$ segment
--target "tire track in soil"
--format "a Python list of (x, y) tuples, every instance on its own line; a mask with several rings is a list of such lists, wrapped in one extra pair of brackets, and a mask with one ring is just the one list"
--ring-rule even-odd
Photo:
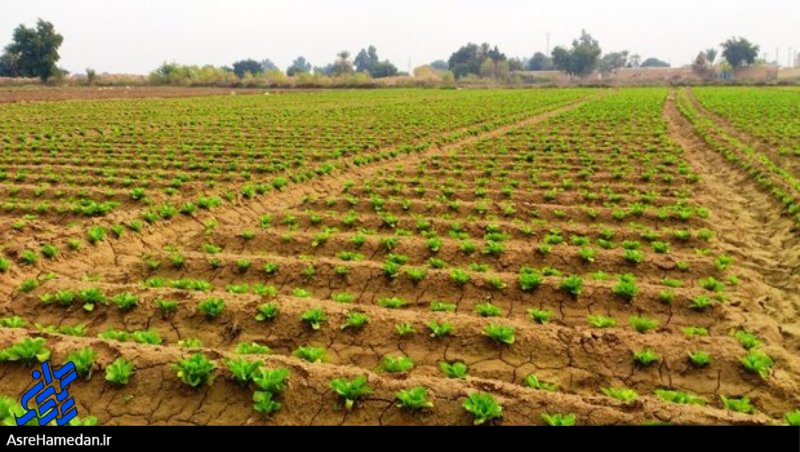
[(800, 262), (800, 240), (793, 231), (794, 226), (791, 220), (783, 216), (781, 207), (746, 174), (728, 164), (725, 159), (707, 145), (676, 107), (676, 92), (672, 91), (665, 105), (664, 112), (670, 135), (685, 151), (685, 157), (702, 176), (706, 193), (700, 194), (701, 199), (705, 198), (706, 205), (713, 206), (713, 213), (720, 221), (715, 224), (720, 246), (736, 259), (736, 266), (751, 273), (755, 280), (764, 283), (740, 288), (751, 298), (745, 311), (754, 311), (764, 313), (769, 319), (760, 319), (749, 316), (741, 320), (746, 327), (766, 333), (773, 339), (782, 338), (786, 347), (794, 351), (800, 350)]

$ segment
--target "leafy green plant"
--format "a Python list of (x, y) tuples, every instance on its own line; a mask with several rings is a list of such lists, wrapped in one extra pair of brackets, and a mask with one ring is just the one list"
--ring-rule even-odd
[(634, 361), (639, 365), (646, 367), (651, 365), (659, 361), (660, 359), (659, 355), (654, 351), (650, 349), (644, 349), (633, 352), (633, 357)]
[(511, 327), (494, 324), (491, 324), (484, 327), (483, 334), (496, 342), (508, 345), (514, 344), (515, 340), (515, 329)]
[(279, 312), (278, 306), (274, 303), (265, 303), (258, 306), (256, 312), (255, 320), (259, 322), (263, 322), (270, 321), (274, 320), (277, 316)]
[(693, 351), (688, 353), (689, 360), (691, 364), (695, 367), (700, 368), (709, 366), (711, 362), (711, 355), (705, 351), (699, 350), (697, 351)]
[(411, 411), (416, 411), (432, 409), (434, 405), (433, 402), (429, 401), (427, 397), (427, 388), (420, 386), (406, 390), (402, 390), (395, 393), (396, 400), (398, 401), (397, 406), (398, 408), (402, 408)]
[(345, 323), (340, 327), (342, 331), (349, 328), (357, 330), (363, 329), (369, 321), (369, 316), (363, 313), (359, 312), (351, 312), (346, 315)]
[(97, 354), (92, 348), (87, 347), (70, 352), (67, 356), (66, 361), (74, 364), (77, 374), (82, 377), (86, 378), (90, 378), (92, 369), (96, 358)]
[(639, 292), (636, 282), (636, 278), (632, 274), (627, 274), (620, 277), (616, 285), (613, 287), (612, 292), (616, 295), (628, 301), (632, 301)]
[(530, 374), (525, 378), (524, 383), (530, 388), (537, 390), (552, 392), (558, 390), (558, 385), (542, 381), (538, 376), (534, 374)]
[(122, 358), (117, 358), (114, 362), (106, 367), (105, 379), (110, 382), (117, 385), (127, 385), (134, 372), (134, 364)]
[(488, 302), (484, 302), (476, 305), (475, 310), (476, 314), (482, 317), (498, 317), (502, 316), (503, 312), (500, 308)]
[(55, 259), (58, 255), (58, 249), (55, 245), (51, 244), (44, 244), (46, 245), (42, 245), (41, 250), (42, 255), (51, 260)]
[(202, 314), (209, 319), (215, 319), (224, 311), (225, 307), (225, 301), (220, 298), (209, 298), (202, 301), (198, 304), (198, 311)]
[(638, 397), (638, 393), (634, 390), (627, 388), (623, 388), (605, 387), (601, 388), (601, 392), (605, 395), (609, 397), (623, 402), (628, 403), (635, 401)]
[(537, 323), (541, 324), (545, 324), (549, 322), (553, 316), (553, 312), (550, 310), (541, 310), (533, 308), (527, 311), (528, 315), (529, 315), (530, 319)]
[(2, 257), (0, 257), (0, 274), (4, 274), (6, 273), (10, 270), (12, 263), (8, 260)]
[(18, 361), (27, 364), (32, 363), (36, 361), (41, 362), (47, 361), (50, 357), (51, 351), (45, 347), (46, 342), (44, 338), (35, 338), (25, 337), (11, 346), (0, 350), (0, 362), (9, 361), (14, 362)]
[(281, 404), (275, 400), (275, 396), (273, 393), (265, 391), (255, 391), (252, 399), (254, 403), (253, 408), (258, 413), (265, 415), (269, 415), (280, 410)]
[(19, 261), (24, 265), (35, 265), (38, 261), (38, 255), (34, 251), (30, 250), (23, 250), (20, 254)]
[(503, 408), (495, 399), (491, 394), (478, 392), (473, 392), (468, 395), (463, 405), (464, 409), (473, 415), (473, 425), (481, 425), (494, 420), (501, 418), (503, 414)]
[(244, 355), (260, 355), (269, 354), (272, 352), (268, 346), (260, 344), (256, 342), (241, 342), (236, 345), (235, 351), (237, 354)]
[(438, 364), (440, 369), (448, 378), (455, 379), (465, 379), (467, 376), (468, 369), (465, 363), (459, 362), (448, 363), (443, 361)]
[(409, 323), (405, 322), (401, 323), (395, 325), (394, 330), (395, 328), (395, 333), (402, 337), (406, 337), (415, 334), (415, 328)]
[(406, 356), (393, 357), (391, 356), (385, 356), (383, 360), (381, 365), (381, 369), (389, 373), (404, 373), (410, 371), (414, 366), (414, 362), (410, 357)]
[(689, 308), (695, 310), (700, 311), (704, 311), (713, 306), (714, 302), (709, 296), (705, 295), (701, 295), (694, 298), (690, 301)]
[(573, 297), (576, 298), (580, 296), (583, 290), (583, 281), (581, 277), (574, 275), (570, 275), (562, 280), (560, 288), (565, 291)]
[(744, 330), (740, 330), (735, 332), (734, 331), (734, 336), (745, 349), (750, 350), (757, 347), (761, 345), (761, 342), (758, 337), (754, 334)]
[(457, 285), (462, 286), (468, 283), (472, 280), (472, 276), (467, 272), (463, 270), (459, 269), (454, 269), (450, 274), (451, 278)]
[(261, 367), (256, 370), (252, 376), (252, 380), (259, 389), (273, 394), (277, 394), (286, 390), (289, 373), (288, 369), (283, 368), (273, 369), (268, 369)]
[(573, 414), (552, 414), (542, 413), (542, 418), (547, 424), (547, 425), (556, 427), (563, 426), (574, 426), (576, 423), (576, 416)]
[(0, 327), (5, 328), (23, 328), (27, 326), (27, 322), (19, 316), (13, 316), (9, 317), (0, 318)]
[(263, 365), (263, 361), (251, 361), (243, 358), (239, 358), (235, 360), (228, 358), (225, 362), (228, 369), (234, 381), (243, 386), (247, 384), (252, 378), (256, 371)]
[(216, 364), (210, 360), (203, 354), (198, 353), (192, 355), (188, 358), (179, 360), (176, 364), (172, 364), (171, 367), (182, 382), (193, 388), (197, 388), (202, 385), (206, 384), (211, 385), (214, 378), (213, 373), (216, 368)]
[(451, 335), (454, 329), (453, 325), (447, 322), (440, 323), (435, 321), (429, 321), (427, 326), (431, 333), (431, 337), (440, 338), (446, 336)]
[(757, 350), (750, 350), (745, 356), (740, 359), (740, 362), (747, 371), (758, 375), (763, 379), (768, 378), (771, 373), (774, 362), (772, 358), (767, 354)]
[(139, 298), (131, 293), (122, 293), (112, 298), (112, 302), (116, 305), (119, 310), (125, 312), (130, 310), (138, 306), (139, 302)]
[(630, 325), (639, 333), (643, 334), (658, 327), (659, 326), (659, 322), (653, 319), (645, 317), (633, 316), (629, 318)]
[(160, 311), (162, 317), (166, 317), (177, 311), (177, 302), (172, 300), (161, 299), (157, 299), (154, 303), (156, 308)]
[(615, 319), (607, 317), (600, 315), (589, 315), (588, 318), (589, 324), (594, 327), (603, 329), (615, 327), (617, 323)]
[(544, 279), (542, 274), (532, 269), (525, 267), (523, 267), (519, 275), (519, 284), (522, 291), (528, 292), (533, 290), (539, 287), (543, 283)]
[(736, 398), (730, 398), (723, 395), (720, 395), (721, 402), (726, 409), (737, 412), (748, 414), (754, 413), (755, 409), (751, 403), (750, 399), (746, 397)]
[(293, 353), (294, 356), (307, 362), (312, 363), (323, 362), (326, 356), (326, 352), (324, 348), (309, 346), (299, 346)]
[(406, 301), (400, 298), (392, 297), (394, 298), (384, 298), (378, 301), (379, 306), (389, 309), (401, 309), (407, 304)]
[(347, 380), (340, 378), (335, 379), (330, 382), (330, 387), (344, 402), (344, 406), (347, 411), (351, 411), (356, 401), (372, 393), (372, 389), (367, 383), (367, 377), (362, 375), (352, 380)]
[(703, 405), (707, 404), (707, 400), (704, 398), (686, 392), (662, 389), (659, 389), (654, 392), (661, 399), (671, 403), (693, 405)]
[(327, 316), (325, 312), (322, 308), (314, 308), (301, 313), (301, 321), (307, 323), (315, 332), (321, 328), (321, 325), (327, 321)]
[(796, 410), (785, 414), (784, 418), (789, 426), (800, 426), (800, 410)]

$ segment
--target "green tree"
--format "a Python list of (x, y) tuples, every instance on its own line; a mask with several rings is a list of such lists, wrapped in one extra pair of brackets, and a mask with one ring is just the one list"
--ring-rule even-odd
[(652, 57), (647, 59), (642, 62), (640, 67), (645, 68), (667, 68), (671, 67), (670, 64), (657, 58)]
[(584, 76), (590, 74), (597, 67), (599, 58), (602, 52), (599, 43), (589, 34), (584, 29), (580, 38), (573, 41), (572, 48), (568, 50), (560, 46), (555, 48), (552, 53), (553, 62), (556, 69), (563, 71), (572, 76)]
[(484, 43), (479, 46), (473, 43), (468, 43), (450, 56), (448, 63), (449, 68), (454, 74), (456, 78), (460, 78), (470, 74), (475, 75), (480, 75), (482, 66), (487, 67), (489, 66), (484, 64), (488, 58), (494, 66), (498, 63), (507, 61), (506, 55), (499, 51), (496, 45), (493, 49), (488, 43)]
[(14, 31), (12, 43), (7, 46), (1, 64), (14, 75), (26, 77), (38, 77), (44, 82), (59, 73), (56, 63), (60, 58), (58, 50), (63, 42), (63, 36), (56, 32), (52, 23), (39, 19), (35, 28), (29, 28), (22, 24), (17, 27)]
[(429, 64), (429, 66), (433, 69), (439, 71), (447, 71), (449, 70), (449, 66), (447, 62), (443, 60), (437, 60)]
[(531, 71), (545, 71), (553, 69), (553, 63), (552, 59), (548, 56), (541, 52), (536, 52), (533, 56), (528, 62), (527, 69)]
[(355, 67), (357, 72), (367, 72), (371, 73), (373, 69), (380, 61), (377, 53), (377, 49), (371, 45), (366, 49), (361, 49), (354, 60)]
[(312, 65), (302, 56), (298, 56), (293, 62), (291, 66), (287, 70), (287, 76), (293, 76), (302, 73), (308, 73), (312, 70)]
[(613, 73), (619, 69), (627, 66), (629, 51), (623, 51), (621, 52), (612, 52), (603, 56), (599, 63), (599, 71), (605, 75), (608, 75)]
[(257, 61), (253, 59), (248, 59), (244, 60), (238, 61), (233, 64), (233, 72), (241, 79), (245, 77), (245, 73), (249, 72), (253, 75), (261, 74), (264, 70), (262, 64)]
[(722, 55), (733, 68), (738, 68), (755, 63), (760, 47), (751, 43), (746, 38), (740, 38), (734, 37), (721, 44), (723, 50)]
[(346, 51), (342, 51), (337, 54), (337, 59), (330, 68), (330, 75), (340, 76), (354, 73), (353, 72), (353, 64), (350, 60), (350, 52)]

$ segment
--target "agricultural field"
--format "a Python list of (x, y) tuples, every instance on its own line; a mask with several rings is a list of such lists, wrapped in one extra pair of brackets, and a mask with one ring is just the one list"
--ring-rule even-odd
[(7, 298), (0, 315), (0, 414), (13, 421), (22, 388), (30, 386), (30, 370), (39, 361), (74, 362), (80, 378), (69, 387), (81, 415), (75, 424), (170, 425), (493, 425), (800, 424), (800, 330), (797, 326), (800, 205), (796, 161), (800, 147), (797, 92), (758, 88), (639, 88), (612, 90), (388, 90), (12, 103), (0, 110), (0, 229), (3, 233), (0, 290)]

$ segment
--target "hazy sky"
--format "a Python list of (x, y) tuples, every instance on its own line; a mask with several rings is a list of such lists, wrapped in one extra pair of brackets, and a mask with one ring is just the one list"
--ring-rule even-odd
[(316, 66), (331, 62), (338, 51), (346, 49), (354, 53), (370, 44), (377, 46), (380, 56), (391, 60), (402, 70), (446, 57), (467, 41), (496, 43), (507, 55), (524, 57), (546, 48), (545, 32), (551, 32), (551, 46), (567, 44), (585, 28), (599, 40), (604, 51), (628, 49), (645, 57), (655, 56), (677, 65), (689, 63), (700, 49), (718, 44), (732, 35), (742, 35), (761, 45), (772, 59), (778, 46), (781, 63), (786, 65), (789, 45), (800, 51), (800, 0), (620, 0), (590, 1), (568, 0), (539, 1), (507, 0), (326, 0), (2, 0), (0, 7), (0, 46), (10, 41), (13, 29), (20, 23), (32, 24), (38, 16), (51, 21), (64, 36), (60, 65), (71, 71), (82, 71), (89, 66), (101, 72), (147, 73), (165, 61), (193, 64), (227, 65), (240, 58), (269, 58), (284, 69), (297, 55), (304, 55)]

